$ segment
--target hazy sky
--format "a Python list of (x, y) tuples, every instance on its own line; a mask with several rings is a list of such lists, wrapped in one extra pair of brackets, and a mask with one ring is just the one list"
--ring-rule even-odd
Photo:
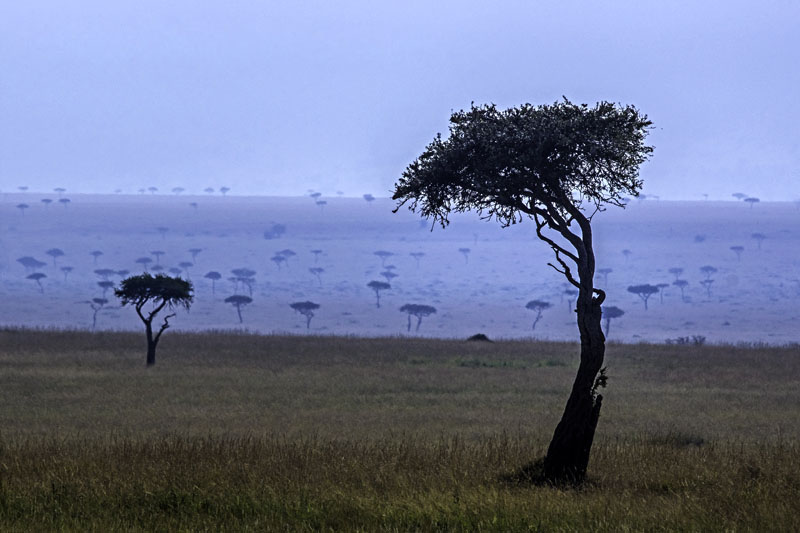
[(189, 192), (226, 185), (239, 194), (305, 194), (305, 189), (386, 196), (404, 168), (438, 132), (445, 132), (450, 111), (491, 101), (503, 107), (525, 102), (552, 103), (563, 95), (576, 102), (612, 101), (635, 105), (653, 120), (654, 159), (643, 167), (644, 192), (671, 198), (726, 198), (739, 191), (767, 199), (800, 198), (800, 1), (719, 1), (497, 2), (251, 1), (202, 2), (183, 0), (5, 1), (0, 7), (0, 191), (14, 190), (21, 185), (48, 191), (61, 185), (72, 191), (107, 192), (157, 186), (162, 192), (181, 185)]

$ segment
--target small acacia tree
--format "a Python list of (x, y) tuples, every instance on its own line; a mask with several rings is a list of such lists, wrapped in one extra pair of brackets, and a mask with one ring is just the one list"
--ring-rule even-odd
[(307, 329), (310, 329), (310, 322), (314, 315), (314, 311), (320, 307), (320, 305), (310, 301), (305, 301), (301, 302), (295, 302), (290, 304), (290, 307), (298, 313), (303, 315), (306, 317), (306, 321)]
[(610, 330), (610, 322), (612, 319), (619, 318), (624, 315), (624, 311), (616, 306), (604, 306), (602, 310), (603, 312), (603, 317), (605, 320), (606, 327), (605, 328), (605, 334), (607, 338)]
[(224, 302), (233, 305), (236, 309), (240, 324), (243, 323), (243, 320), (241, 312), (242, 307), (249, 304), (253, 301), (251, 297), (244, 295), (235, 294), (226, 298), (225, 298)]
[(635, 285), (627, 287), (627, 291), (637, 295), (643, 300), (646, 311), (648, 308), (648, 301), (649, 297), (657, 293), (661, 290), (656, 286), (648, 284), (642, 284), (640, 285)]
[(639, 166), (648, 159), (654, 148), (644, 144), (652, 123), (634, 107), (602, 102), (592, 107), (574, 104), (565, 99), (550, 105), (524, 105), (500, 111), (495, 105), (475, 106), (452, 114), (448, 138), (437, 135), (421, 156), (409, 165), (396, 185), (393, 198), (399, 202), (395, 211), (405, 204), (446, 227), (450, 213), (474, 210), (485, 219), (495, 218), (505, 227), (528, 218), (534, 221), (538, 237), (552, 248), (558, 266), (553, 265), (579, 292), (576, 309), (581, 342), (581, 360), (572, 390), (541, 467), (544, 479), (554, 482), (579, 482), (584, 479), (602, 403), (598, 388), (605, 383), (603, 368), (605, 341), (601, 326), (601, 307), (606, 293), (594, 286), (595, 262), (592, 217), (609, 205), (624, 207), (625, 195), (638, 195), (642, 185), (639, 175)]
[(390, 283), (386, 282), (379, 281), (373, 280), (366, 285), (375, 292), (376, 296), (376, 307), (380, 309), (380, 291), (392, 289)]
[[(177, 277), (171, 277), (160, 274), (153, 276), (147, 272), (143, 274), (132, 276), (122, 280), (119, 288), (115, 290), (115, 294), (120, 300), (122, 306), (133, 305), (137, 314), (145, 325), (147, 342), (147, 352), (146, 363), (148, 367), (155, 364), (156, 347), (164, 331), (170, 327), (169, 320), (177, 314), (170, 313), (163, 317), (163, 322), (158, 331), (154, 334), (153, 329), (153, 320), (165, 307), (171, 310), (179, 306), (188, 310), (193, 300), (193, 286), (191, 282)], [(149, 303), (151, 307), (149, 311), (144, 309)]]
[(407, 313), (408, 316), (407, 331), (410, 332), (411, 324), (411, 316), (415, 316), (417, 319), (417, 323), (415, 331), (419, 331), (421, 324), (423, 318), (436, 313), (436, 309), (432, 306), (421, 304), (405, 304), (400, 309), (401, 312)]
[(551, 307), (552, 305), (550, 302), (538, 300), (531, 300), (526, 305), (526, 309), (533, 311), (536, 313), (532, 326), (532, 330), (534, 330), (538, 322), (542, 317), (543, 311)]

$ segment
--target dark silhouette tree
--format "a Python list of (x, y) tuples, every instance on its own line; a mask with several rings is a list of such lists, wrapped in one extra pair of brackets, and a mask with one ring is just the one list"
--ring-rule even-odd
[(240, 284), (244, 287), (248, 287), (248, 291), (251, 297), (252, 295), (252, 287), (255, 281), (256, 272), (247, 268), (239, 268), (231, 270), (231, 272), (235, 277), (231, 279), (234, 281), (234, 293), (238, 292), (238, 288)]
[(364, 200), (368, 202), (369, 203), (373, 202), (375, 199), (373, 195), (368, 193), (363, 195)]
[(278, 254), (276, 254), (269, 259), (274, 262), (280, 271), (282, 264), (287, 262), (286, 258), (282, 255)]
[(130, 272), (129, 271), (125, 269), (123, 269), (115, 271), (115, 274), (121, 279), (125, 279), (123, 278), (127, 277)]
[(649, 284), (641, 284), (627, 287), (628, 292), (638, 295), (642, 300), (644, 302), (645, 310), (649, 309), (648, 308), (648, 301), (649, 297), (661, 290), (657, 287)]
[(678, 279), (673, 282), (672, 285), (676, 286), (680, 289), (681, 293), (681, 299), (684, 303), (686, 301), (685, 296), (685, 290), (688, 285), (688, 281), (682, 279)]
[(285, 262), (288, 268), (289, 265), (289, 261), (292, 257), (296, 256), (296, 254), (293, 250), (289, 249), (285, 249), (280, 251), (275, 254), (281, 256), (285, 259)]
[(26, 272), (34, 272), (39, 269), (47, 265), (46, 263), (39, 261), (34, 258), (30, 256), (25, 256), (17, 259), (17, 261), (25, 268)]
[(310, 323), (311, 319), (315, 316), (314, 313), (315, 310), (319, 309), (320, 305), (310, 301), (305, 301), (301, 302), (295, 302), (289, 305), (293, 309), (298, 313), (303, 315), (306, 317), (306, 321), (307, 329), (311, 328), (310, 327)]
[(60, 203), (65, 207), (63, 208), (67, 208), (68, 204), (72, 202), (71, 201), (69, 198), (61, 198), (57, 201)]
[(731, 246), (730, 249), (731, 250), (735, 253), (737, 257), (737, 261), (740, 261), (742, 252), (744, 251), (744, 247), (739, 245), (734, 245), (736, 246)]
[(214, 188), (210, 187), (208, 187), (204, 189), (204, 193), (205, 192), (208, 194), (212, 194), (215, 192)]
[(149, 271), (155, 273), (160, 273), (164, 271), (165, 267), (159, 264), (155, 264), (149, 268)]
[(286, 232), (286, 226), (282, 224), (273, 224), (269, 229), (265, 231), (264, 236), (265, 240), (270, 240), (282, 237)]
[(709, 299), (711, 298), (711, 287), (714, 283), (714, 279), (707, 278), (707, 279), (702, 280), (700, 283), (704, 288), (706, 290), (706, 294)]
[(416, 267), (419, 268), (420, 259), (425, 256), (425, 252), (414, 252), (410, 253), (410, 256), (414, 258), (416, 263)]
[(220, 273), (215, 271), (211, 271), (207, 273), (206, 273), (204, 277), (204, 278), (209, 279), (212, 281), (212, 295), (215, 294), (215, 283), (222, 277)]
[(141, 257), (137, 259), (136, 258), (135, 263), (141, 265), (144, 271), (147, 272), (149, 263), (152, 263), (152, 259), (148, 257)]
[(626, 262), (632, 254), (631, 250), (627, 249), (623, 249), (621, 253), (622, 253), (625, 258)]
[(675, 276), (675, 280), (679, 280), (681, 275), (684, 271), (684, 269), (679, 267), (673, 267), (668, 269), (668, 273), (669, 273)]
[(376, 307), (380, 309), (380, 292), (384, 290), (388, 290), (392, 288), (389, 282), (376, 281), (372, 280), (366, 285), (375, 292), (376, 296)]
[(603, 268), (597, 269), (597, 272), (602, 275), (603, 275), (603, 282), (604, 286), (607, 286), (608, 282), (607, 283), (608, 274), (612, 273), (613, 269), (609, 268), (605, 267), (607, 268)]
[(150, 254), (156, 257), (156, 264), (159, 265), (161, 256), (165, 255), (164, 251), (157, 250), (155, 251), (151, 251)]
[(760, 202), (760, 199), (756, 197), (749, 197), (744, 199), (744, 202), (746, 202), (750, 204), (750, 208), (752, 209), (753, 205), (756, 203)]
[(224, 197), (231, 189), (229, 187), (225, 186), (221, 187), (220, 186), (219, 190)]
[(95, 251), (90, 252), (90, 254), (93, 258), (93, 264), (97, 264), (97, 261), (99, 257), (103, 255), (103, 252), (98, 250), (93, 250)]
[(97, 315), (104, 307), (108, 302), (108, 300), (104, 298), (94, 298), (88, 302), (93, 312), (92, 332), (96, 327)]
[(163, 240), (165, 238), (167, 233), (169, 230), (170, 229), (164, 226), (160, 226), (156, 228), (156, 230), (161, 236)]
[(46, 274), (40, 272), (36, 272), (27, 276), (27, 280), (28, 279), (35, 281), (39, 288), (41, 293), (43, 294), (44, 292), (43, 286), (41, 282), (41, 280), (47, 277)]
[(241, 312), (241, 308), (249, 304), (253, 301), (251, 297), (244, 295), (235, 294), (226, 298), (225, 298), (224, 302), (233, 305), (236, 309), (237, 313), (240, 323), (243, 323), (243, 320)]
[(550, 302), (539, 300), (532, 300), (527, 303), (525, 308), (536, 313), (534, 320), (532, 324), (532, 330), (534, 330), (537, 324), (541, 318), (544, 310), (545, 310), (553, 306)]
[(53, 189), (53, 191), (57, 193), (59, 196), (65, 192), (66, 192), (66, 189), (62, 187), (58, 187)]
[(408, 316), (407, 331), (410, 332), (411, 324), (411, 316), (415, 316), (417, 319), (417, 323), (415, 331), (419, 331), (421, 324), (423, 318), (435, 313), (436, 313), (436, 309), (431, 306), (420, 304), (405, 304), (400, 309), (401, 312), (407, 313)]
[(114, 288), (114, 282), (113, 282), (109, 280), (102, 280), (96, 283), (102, 290), (102, 297), (105, 298), (108, 290)]
[(321, 274), (325, 272), (324, 268), (318, 267), (312, 267), (308, 269), (310, 273), (317, 278), (318, 281), (320, 286), (322, 286), (321, 275)]
[(60, 269), (61, 271), (64, 275), (64, 280), (66, 283), (68, 275), (75, 269), (71, 266), (62, 266)]
[(659, 283), (655, 285), (659, 292), (659, 300), (663, 305), (663, 300), (664, 288), (669, 287), (669, 283)]
[(638, 195), (642, 185), (638, 171), (654, 149), (644, 144), (652, 123), (635, 108), (602, 102), (593, 107), (573, 104), (566, 100), (551, 105), (533, 106), (528, 104), (502, 111), (491, 104), (452, 114), (449, 138), (436, 137), (421, 156), (406, 169), (392, 196), (400, 202), (397, 208), (410, 201), (412, 210), (419, 207), (422, 214), (447, 225), (449, 213), (475, 210), (486, 218), (497, 218), (504, 226), (519, 222), (525, 217), (532, 218), (536, 224), (537, 235), (553, 248), (559, 268), (555, 266), (579, 292), (576, 309), (581, 341), (581, 362), (563, 416), (555, 431), (542, 466), (545, 478), (560, 482), (584, 480), (602, 402), (598, 389), (606, 380), (602, 373), (605, 345), (601, 324), (601, 306), (606, 293), (594, 287), (595, 261), (591, 222), (594, 214), (608, 205), (624, 206), (624, 194)]
[(57, 259), (65, 255), (63, 251), (60, 249), (56, 248), (52, 248), (48, 250), (45, 253), (53, 258), (53, 264), (55, 268), (57, 265)]
[(29, 205), (25, 203), (21, 203), (16, 205), (16, 208), (19, 209), (23, 216), (24, 216), (24, 214), (25, 210), (29, 208)]
[[(163, 317), (163, 322), (158, 331), (154, 333), (153, 326), (153, 320), (165, 307), (171, 311), (178, 307), (189, 309), (193, 300), (193, 286), (191, 282), (177, 277), (171, 277), (161, 274), (153, 276), (148, 273), (132, 276), (121, 281), (119, 288), (115, 290), (116, 297), (120, 299), (122, 306), (133, 305), (139, 317), (145, 325), (147, 344), (146, 366), (155, 365), (156, 347), (164, 331), (170, 327), (169, 319), (177, 315), (174, 311)], [(150, 310), (144, 309), (149, 305)]]
[(610, 328), (610, 321), (613, 319), (618, 318), (624, 315), (624, 311), (618, 307), (612, 306), (605, 306), (602, 308), (603, 318), (605, 319), (606, 327), (605, 335), (608, 337)]
[(758, 232), (756, 233), (751, 234), (751, 238), (757, 241), (757, 249), (760, 250), (763, 242), (766, 238), (766, 235)]
[(320, 199), (319, 198), (323, 195), (319, 192), (311, 192), (309, 196), (316, 201)]
[(385, 261), (390, 257), (394, 255), (392, 252), (384, 251), (385, 250), (381, 250), (374, 252), (374, 256), (375, 255), (381, 259), (381, 263), (382, 267), (385, 266)]
[(701, 267), (700, 268), (701, 273), (705, 276), (705, 279), (710, 279), (712, 275), (716, 273), (717, 269), (714, 267), (710, 265), (706, 265)]
[(390, 270), (387, 270), (380, 273), (380, 275), (386, 279), (387, 283), (391, 283), (394, 278), (398, 277), (398, 274), (397, 274)]
[(45, 207), (46, 209), (53, 201), (53, 200), (49, 198), (44, 198), (40, 200), (41, 202)]
[(185, 191), (186, 190), (182, 187), (175, 187), (170, 191), (173, 193), (177, 195), (178, 195)]
[(178, 267), (179, 267), (185, 272), (187, 277), (189, 276), (189, 268), (194, 266), (192, 262), (187, 261), (183, 261), (178, 263)]
[(112, 269), (106, 268), (102, 268), (100, 269), (96, 269), (95, 268), (94, 273), (102, 279), (104, 280), (108, 280), (111, 276), (116, 274), (116, 272)]
[(196, 262), (196, 259), (199, 254), (204, 250), (200, 248), (192, 248), (187, 251), (191, 254), (192, 260), (194, 262)]
[(315, 250), (311, 250), (311, 252), (314, 256), (314, 263), (316, 264), (318, 261), (319, 256), (321, 255), (323, 251), (319, 249), (313, 249)]
[(154, 193), (158, 192), (158, 188), (154, 186), (151, 186), (146, 189), (150, 192), (152, 193), (150, 194), (156, 194)]
[(733, 197), (739, 200), (743, 200), (745, 198), (749, 195), (739, 192), (731, 194)]
[(471, 250), (470, 248), (463, 247), (458, 249), (459, 252), (463, 255), (465, 259), (465, 263), (468, 263), (469, 257)]
[(171, 267), (166, 270), (174, 276), (180, 276), (181, 272), (182, 274), (182, 269), (181, 269), (177, 267)]
[(319, 200), (314, 203), (321, 209), (319, 210), (323, 211), (325, 206), (327, 205), (327, 201), (323, 200)]

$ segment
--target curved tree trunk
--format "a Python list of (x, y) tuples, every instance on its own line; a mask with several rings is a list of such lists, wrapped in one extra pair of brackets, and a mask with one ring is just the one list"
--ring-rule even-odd
[(151, 324), (146, 322), (147, 352), (146, 365), (149, 367), (154, 365), (155, 361), (156, 345), (157, 341), (154, 339)]
[(602, 396), (596, 393), (597, 376), (603, 365), (605, 346), (605, 339), (601, 326), (601, 298), (592, 298), (590, 293), (579, 296), (577, 311), (581, 342), (580, 365), (568, 400), (564, 412), (551, 440), (544, 463), (544, 476), (549, 481), (559, 483), (579, 483), (585, 479), (590, 453), (602, 403)]

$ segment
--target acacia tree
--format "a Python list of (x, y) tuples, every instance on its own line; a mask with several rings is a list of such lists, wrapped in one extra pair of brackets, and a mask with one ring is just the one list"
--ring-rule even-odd
[(535, 327), (542, 316), (543, 311), (551, 307), (552, 305), (550, 302), (537, 300), (531, 300), (526, 305), (526, 309), (536, 312), (536, 315), (532, 325), (532, 330), (535, 330)]
[(240, 323), (243, 323), (243, 320), (241, 312), (241, 307), (242, 307), (253, 302), (252, 298), (244, 295), (235, 294), (224, 299), (224, 303), (229, 303), (235, 307), (237, 311), (237, 313)]
[(737, 257), (737, 261), (740, 261), (742, 252), (744, 251), (744, 247), (739, 245), (734, 245), (736, 246), (731, 246), (730, 249), (731, 250), (735, 253)]
[[(177, 277), (171, 277), (160, 274), (153, 276), (148, 273), (138, 275), (132, 276), (122, 280), (119, 288), (115, 290), (115, 294), (120, 300), (123, 307), (129, 304), (133, 305), (137, 314), (145, 325), (147, 344), (147, 350), (146, 363), (148, 367), (155, 364), (156, 347), (164, 331), (170, 327), (169, 320), (176, 315), (175, 311), (164, 316), (160, 329), (154, 334), (153, 329), (153, 319), (166, 307), (171, 310), (178, 306), (184, 307), (188, 311), (193, 300), (193, 286), (191, 282)], [(150, 311), (144, 310), (147, 304), (151, 305)]]
[(421, 156), (407, 167), (395, 188), (393, 198), (399, 201), (396, 210), (410, 201), (409, 208), (446, 226), (450, 213), (474, 210), (485, 219), (496, 218), (504, 227), (530, 218), (534, 221), (538, 237), (553, 249), (557, 265), (550, 264), (579, 291), (576, 308), (581, 342), (581, 361), (561, 420), (557, 426), (541, 466), (543, 477), (552, 482), (579, 482), (584, 479), (602, 403), (598, 388), (606, 383), (603, 368), (605, 341), (601, 326), (601, 307), (606, 293), (594, 286), (595, 262), (592, 221), (594, 215), (609, 205), (624, 207), (624, 195), (638, 195), (642, 185), (638, 170), (654, 149), (644, 143), (652, 123), (634, 107), (602, 102), (592, 107), (574, 104), (565, 99), (550, 105), (523, 105), (501, 111), (493, 105), (476, 106), (451, 114), (448, 138), (437, 135)]
[(290, 307), (298, 313), (303, 315), (306, 317), (306, 321), (307, 329), (310, 329), (310, 322), (314, 315), (314, 310), (318, 309), (320, 305), (310, 301), (305, 301), (301, 302), (295, 302), (290, 304)]
[(222, 277), (220, 273), (215, 271), (211, 271), (207, 273), (206, 273), (204, 277), (204, 278), (209, 279), (211, 280), (212, 284), (212, 295), (215, 294), (215, 283)]
[(610, 321), (613, 319), (618, 318), (624, 315), (624, 311), (616, 306), (604, 306), (602, 310), (606, 325), (605, 330), (605, 334), (608, 338), (610, 327)]
[(380, 291), (387, 290), (391, 289), (391, 285), (387, 282), (377, 281), (373, 280), (366, 285), (375, 292), (376, 296), (376, 307), (380, 309)]
[(436, 309), (432, 306), (421, 304), (405, 304), (400, 309), (401, 312), (407, 313), (408, 316), (407, 331), (410, 332), (411, 324), (411, 315), (415, 316), (417, 319), (417, 323), (415, 331), (419, 331), (421, 324), (423, 318), (436, 313)]
[(635, 285), (627, 287), (627, 291), (637, 295), (644, 301), (645, 310), (649, 309), (648, 308), (648, 301), (649, 297), (656, 293), (660, 292), (659, 287), (653, 285), (647, 284), (642, 284), (640, 285)]

